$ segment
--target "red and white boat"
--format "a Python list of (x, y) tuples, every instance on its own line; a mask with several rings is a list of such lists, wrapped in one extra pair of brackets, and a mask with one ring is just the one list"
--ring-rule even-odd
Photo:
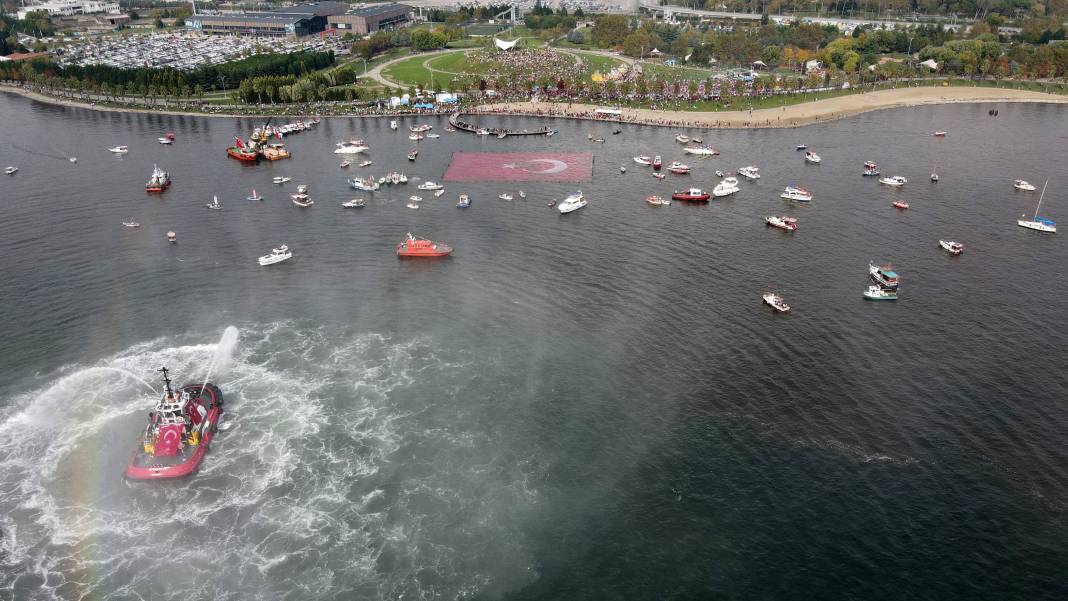
[(710, 194), (698, 188), (691, 188), (683, 192), (676, 191), (672, 194), (671, 199), (674, 200), (694, 202), (706, 202), (710, 199)]
[(795, 231), (797, 228), (797, 222), (796, 218), (784, 216), (767, 216), (766, 221), (767, 225), (789, 231)]
[(138, 446), (133, 453), (125, 474), (129, 480), (155, 480), (188, 476), (197, 469), (207, 451), (217, 427), (222, 410), (223, 398), (221, 390), (213, 384), (188, 384), (173, 391), (166, 367), (161, 369), (165, 385), (165, 394), (150, 414), (149, 421)]
[(449, 246), (444, 244), (434, 242), (427, 239), (415, 237), (409, 232), (404, 240), (397, 245), (396, 249), (398, 257), (442, 257), (450, 255), (453, 249)]
[(964, 249), (964, 245), (958, 242), (944, 240), (940, 240), (939, 243), (942, 248), (950, 253), (954, 255), (958, 255), (962, 253)]
[(633, 158), (634, 162), (643, 165), (647, 166), (652, 164), (653, 160), (650, 156), (637, 156)]
[(146, 185), (146, 192), (162, 192), (168, 188), (171, 183), (171, 179), (166, 171), (161, 170), (158, 166), (154, 165), (154, 169), (152, 174)]
[(675, 174), (687, 174), (690, 172), (690, 168), (686, 165), (676, 161), (671, 163), (667, 170)]
[(938, 137), (944, 137), (948, 134), (947, 133), (946, 131), (937, 131), (933, 133), (933, 136)]
[(243, 161), (254, 162), (259, 160), (259, 153), (255, 150), (245, 145), (241, 140), (241, 139), (235, 136), (235, 145), (227, 148), (227, 155), (232, 158)]
[(653, 166), (654, 171), (658, 171), (661, 169), (662, 163), (660, 155), (656, 155), (652, 163), (652, 168)]
[(898, 200), (894, 202), (893, 201), (892, 206), (898, 209), (904, 210), (909, 208), (909, 203), (904, 200)]
[(662, 197), (654, 195), (647, 196), (646, 202), (651, 205), (656, 206), (665, 206), (670, 205), (670, 200), (665, 199)]

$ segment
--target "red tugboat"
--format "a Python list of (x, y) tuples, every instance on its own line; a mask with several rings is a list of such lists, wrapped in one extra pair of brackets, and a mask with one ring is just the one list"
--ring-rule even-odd
[(450, 255), (453, 249), (450, 246), (414, 236), (409, 232), (404, 240), (397, 245), (396, 249), (398, 257), (442, 257)]
[(259, 153), (254, 149), (246, 146), (239, 138), (235, 136), (235, 145), (227, 148), (227, 155), (237, 160), (253, 162), (257, 161), (259, 157)]
[(706, 202), (710, 199), (710, 194), (698, 188), (691, 188), (683, 192), (676, 191), (671, 195), (672, 200), (695, 202)]
[(167, 189), (171, 183), (171, 179), (166, 171), (161, 170), (158, 166), (154, 165), (154, 169), (152, 174), (146, 185), (146, 191), (152, 193), (160, 193)]
[(137, 480), (167, 479), (187, 476), (194, 472), (201, 462), (215, 433), (222, 409), (223, 399), (221, 390), (210, 382), (203, 385), (188, 384), (173, 391), (167, 370), (164, 366), (161, 370), (165, 384), (165, 394), (150, 414), (149, 424), (143, 434), (139, 446), (133, 453), (125, 474), (128, 479)]

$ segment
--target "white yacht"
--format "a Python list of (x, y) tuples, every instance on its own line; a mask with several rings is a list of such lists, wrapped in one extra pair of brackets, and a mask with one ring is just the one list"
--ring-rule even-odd
[(112, 148), (108, 148), (108, 151), (113, 153), (120, 154), (125, 154), (129, 153), (127, 145), (120, 145)]
[(358, 190), (370, 192), (376, 191), (380, 188), (380, 184), (371, 177), (365, 178), (367, 179), (357, 177), (348, 180), (349, 185), (353, 188)]
[(939, 240), (939, 245), (944, 249), (950, 253), (954, 255), (958, 255), (962, 253), (964, 249), (964, 245), (958, 242), (952, 241), (943, 240)]
[(759, 168), (754, 166), (747, 166), (738, 169), (737, 173), (748, 179), (753, 180), (759, 179), (761, 177), (759, 173)]
[(790, 307), (785, 301), (782, 296), (777, 293), (771, 292), (763, 295), (764, 302), (776, 310), (785, 313), (790, 311)]
[(218, 195), (214, 196), (212, 201), (206, 204), (206, 207), (213, 210), (221, 210), (222, 206), (217, 196)]
[(650, 156), (635, 156), (633, 158), (634, 162), (639, 164), (648, 166), (652, 164), (653, 160)]
[(420, 133), (428, 131), (434, 128), (432, 125), (426, 124), (420, 124), (409, 128), (410, 131), (414, 133)]
[(278, 184), (280, 185), (289, 182), (293, 178), (282, 176), (277, 176), (273, 178), (273, 182), (274, 184)]
[(713, 188), (712, 193), (713, 197), (723, 197), (731, 195), (740, 191), (737, 178), (731, 177), (727, 177), (722, 180)]
[(786, 216), (765, 216), (766, 223), (770, 226), (789, 231), (795, 231), (797, 228), (797, 220), (798, 219)]
[(907, 183), (907, 179), (902, 176), (895, 175), (895, 176), (886, 177), (879, 179), (880, 183), (891, 186), (898, 187), (902, 186)]
[(406, 204), (407, 208), (413, 209), (417, 209), (419, 208), (419, 204), (415, 202), (410, 202)]
[(712, 156), (720, 154), (715, 149), (707, 145), (703, 146), (699, 145), (697, 146), (691, 145), (684, 148), (684, 152), (687, 154), (699, 156)]
[(369, 149), (369, 146), (361, 140), (353, 140), (348, 142), (340, 142), (336, 144), (335, 154), (356, 154), (361, 153)]
[(270, 265), (282, 262), (292, 258), (292, 253), (286, 244), (284, 244), (279, 247), (272, 249), (271, 254), (262, 256), (258, 258), (259, 265), (264, 266)]
[(12, 175), (18, 171), (18, 167), (12, 166), (8, 166), (3, 172), (7, 175)]
[(670, 164), (667, 168), (668, 171), (677, 174), (688, 174), (690, 170), (689, 166), (679, 162), (675, 161)]
[(163, 145), (171, 145), (173, 144), (173, 140), (169, 138), (165, 137), (160, 137), (159, 139), (158, 137), (158, 142)]
[(428, 180), (417, 186), (418, 189), (431, 191), (436, 190), (440, 190), (444, 188), (444, 186), (440, 184)]
[(787, 200), (791, 200), (803, 202), (808, 202), (812, 200), (813, 196), (810, 192), (803, 188), (797, 187), (787, 186), (784, 190), (780, 197)]
[(587, 201), (580, 190), (569, 196), (557, 206), (560, 213), (564, 214), (572, 212), (587, 206)]
[(805, 160), (810, 163), (817, 164), (821, 163), (821, 157), (815, 153), (810, 151), (805, 150)]
[(1014, 181), (1014, 188), (1019, 190), (1028, 191), (1036, 191), (1036, 187), (1028, 182), (1022, 179), (1018, 179)]
[(1019, 226), (1043, 232), (1052, 233), (1056, 233), (1056, 223), (1052, 220), (1045, 217), (1041, 217), (1037, 214), (1041, 206), (1048, 180), (1047, 180), (1043, 187), (1041, 195), (1034, 214), (1030, 220), (1026, 219), (1026, 215), (1022, 215), (1018, 222)]
[(510, 201), (514, 199), (514, 198), (511, 194), (505, 193), (501, 193), (503, 194), (498, 195), (498, 198), (502, 200)]
[(356, 199), (352, 199), (341, 204), (343, 208), (361, 208), (367, 205), (366, 204), (365, 200), (361, 198)]

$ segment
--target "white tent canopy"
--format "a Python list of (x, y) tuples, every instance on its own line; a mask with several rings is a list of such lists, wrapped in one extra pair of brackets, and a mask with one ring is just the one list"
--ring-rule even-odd
[(918, 64), (928, 67), (933, 70), (938, 70), (938, 63), (932, 59), (927, 59), (929, 60), (924, 61)]
[(520, 38), (512, 41), (504, 41), (494, 37), (495, 44), (498, 49), (504, 51), (509, 50), (516, 46)]

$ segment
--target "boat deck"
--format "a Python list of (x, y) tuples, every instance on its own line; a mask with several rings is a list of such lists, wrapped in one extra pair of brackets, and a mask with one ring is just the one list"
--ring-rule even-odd
[(455, 113), (449, 116), (449, 124), (458, 130), (465, 131), (471, 133), (477, 133), (479, 129), (487, 129), (491, 135), (499, 135), (503, 133), (507, 136), (547, 135), (554, 130), (549, 126), (532, 130), (513, 130), (502, 128), (482, 128), (476, 125), (465, 122), (460, 119), (461, 113)]

